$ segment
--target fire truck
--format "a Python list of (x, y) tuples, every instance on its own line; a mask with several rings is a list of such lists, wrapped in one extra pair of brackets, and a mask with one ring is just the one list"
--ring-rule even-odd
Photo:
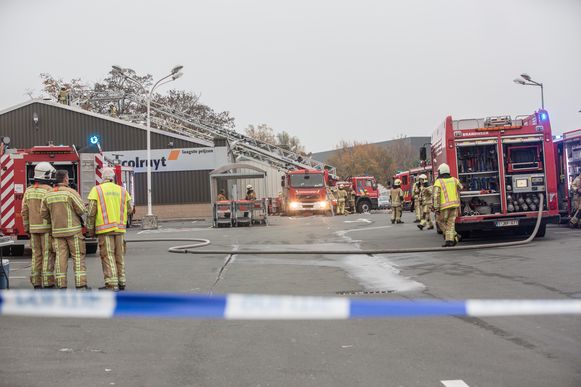
[(282, 188), (282, 213), (290, 216), (302, 213), (318, 213), (328, 215), (332, 215), (332, 206), (328, 191), (329, 185), (329, 174), (327, 170), (305, 169), (300, 169), (287, 172), (282, 178), (281, 184)]
[[(35, 166), (41, 162), (49, 162), (58, 170), (67, 170), (69, 175), (69, 186), (79, 192), (82, 198), (86, 199), (91, 188), (102, 181), (101, 176), (102, 168), (108, 165), (101, 152), (79, 153), (74, 146), (50, 146), (38, 146), (28, 149), (7, 149), (0, 155), (0, 232), (15, 239), (15, 243), (5, 253), (17, 256), (23, 255), (26, 241), (29, 237), (24, 231), (21, 213), (23, 196), (28, 186), (32, 185)], [(133, 198), (134, 196), (133, 172), (131, 168), (117, 165), (115, 169), (117, 183), (126, 187)], [(97, 241), (93, 239), (86, 239), (87, 254), (94, 254), (97, 250)]]
[(559, 210), (562, 221), (567, 222), (575, 211), (573, 201), (573, 193), (571, 188), (571, 184), (575, 178), (581, 173), (581, 128), (577, 130), (566, 132), (561, 136), (555, 136), (554, 141), (556, 164), (556, 169), (559, 204)]
[[(539, 207), (543, 208), (541, 226), (536, 236), (544, 236), (547, 223), (559, 223), (559, 212), (555, 163), (555, 152), (548, 113), (544, 110), (540, 110), (531, 115), (512, 118), (508, 116), (490, 117), (482, 119), (471, 119), (453, 120), (450, 116), (434, 131), (431, 141), (432, 166), (435, 175), (441, 163), (446, 163), (450, 166), (451, 174), (459, 179), (465, 189), (460, 193), (461, 205), (459, 215), (456, 219), (456, 230), (463, 237), (469, 236), (472, 231), (498, 229), (530, 232), (534, 227)], [(542, 203), (540, 197), (543, 193)]]
[(433, 181), (433, 176), (431, 164), (419, 167), (413, 168), (409, 170), (396, 173), (393, 177), (393, 182), (396, 179), (400, 179), (402, 183), (401, 188), (404, 193), (404, 197), (403, 210), (409, 210), (412, 205), (413, 190), (413, 186), (417, 180), (419, 175), (424, 174), (428, 177), (428, 181), (431, 182)]
[[(350, 212), (364, 213), (373, 210), (378, 209), (378, 203), (380, 194), (375, 176), (357, 176), (355, 177), (350, 177), (341, 181), (333, 181), (332, 185), (336, 187), (340, 185), (352, 187), (351, 189), (355, 196), (355, 208), (350, 208), (348, 202), (346, 205)], [(336, 200), (334, 200), (332, 204), (336, 205)]]

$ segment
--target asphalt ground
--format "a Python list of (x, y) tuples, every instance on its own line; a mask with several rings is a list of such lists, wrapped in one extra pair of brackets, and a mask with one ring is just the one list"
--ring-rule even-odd
[[(581, 386), (581, 317), (573, 316), (481, 318), (428, 318), (328, 321), (240, 321), (136, 319), (91, 319), (0, 317), (0, 386), (360, 386)], [(136, 291), (167, 291), (208, 294), (245, 293), (337, 296), (398, 299), (432, 298), (441, 299), (581, 299), (581, 231), (551, 226), (545, 238), (520, 247), (459, 252), (386, 255), (382, 256), (260, 255), (213, 256), (166, 253), (175, 242), (135, 242), (128, 245), (127, 261), (128, 289)], [(299, 249), (303, 250), (332, 249), (342, 250), (439, 246), (443, 241), (434, 231), (419, 231), (406, 212), (403, 225), (391, 225), (386, 214), (351, 215), (346, 217), (271, 218), (271, 225), (231, 229), (213, 229), (204, 221), (163, 223), (158, 231), (129, 230), (128, 240), (170, 237), (197, 237), (211, 239), (213, 249)], [(28, 288), (29, 258), (12, 258), (11, 263), (11, 287)], [(102, 273), (98, 256), (87, 257), (90, 287), (102, 286)], [(476, 243), (514, 240), (512, 236), (496, 235), (465, 243)]]

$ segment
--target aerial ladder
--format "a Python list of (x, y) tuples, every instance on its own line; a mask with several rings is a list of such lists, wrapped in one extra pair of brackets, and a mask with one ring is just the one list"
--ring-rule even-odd
[[(174, 133), (193, 137), (213, 143), (214, 138), (222, 138), (227, 139), (230, 151), (236, 160), (250, 159), (260, 161), (283, 170), (306, 169), (326, 170), (332, 175), (336, 175), (336, 169), (324, 163), (281, 147), (264, 142), (245, 135), (233, 130), (205, 122), (195, 117), (184, 114), (161, 104), (151, 101), (151, 109), (159, 115), (151, 115), (151, 121), (157, 125), (160, 129)], [(140, 104), (145, 102), (139, 99)]]

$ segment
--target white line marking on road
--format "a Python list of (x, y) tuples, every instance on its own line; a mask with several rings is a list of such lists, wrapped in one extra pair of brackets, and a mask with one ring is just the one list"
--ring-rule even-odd
[(192, 221), (191, 223), (193, 224), (199, 222), (197, 221)]
[(29, 277), (21, 276), (10, 276), (9, 279), (25, 279)]
[(372, 223), (374, 222), (368, 219), (360, 218), (361, 219), (353, 220), (349, 220), (343, 221), (346, 223)]
[(387, 225), (385, 226), (380, 226), (363, 228), (353, 229), (336, 231), (336, 234), (339, 236), (343, 236), (348, 233), (354, 232), (367, 231), (379, 229), (389, 228), (393, 227), (391, 225)]
[(460, 380), (442, 380), (441, 382), (444, 386), (449, 387), (469, 387), (464, 381)]

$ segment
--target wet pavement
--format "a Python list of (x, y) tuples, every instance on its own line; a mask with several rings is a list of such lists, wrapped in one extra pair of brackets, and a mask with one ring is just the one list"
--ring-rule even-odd
[[(51, 319), (0, 317), (0, 386), (42, 385), (49, 386), (107, 385), (128, 386), (421, 386), (577, 386), (581, 385), (581, 318), (575, 316), (527, 317), (451, 318), (329, 321), (209, 321), (145, 319)], [(551, 226), (545, 238), (522, 247), (445, 253), (440, 252), (368, 256), (360, 254), (328, 255), (314, 253), (303, 255), (195, 255), (167, 253), (167, 248), (183, 242), (130, 242), (127, 255), (128, 289), (138, 291), (170, 291), (207, 294), (245, 293), (337, 296), (400, 299), (430, 298), (441, 299), (489, 298), (494, 299), (581, 299), (580, 231)], [(128, 240), (167, 238), (206, 238), (212, 241), (211, 249), (273, 249), (349, 251), (374, 248), (440, 247), (441, 237), (432, 231), (418, 231), (409, 213), (404, 214), (405, 225), (392, 225), (384, 213), (341, 217), (271, 218), (271, 225), (231, 229), (213, 229), (204, 221), (162, 223), (161, 229), (153, 231), (129, 230)], [(28, 288), (29, 258), (11, 259), (12, 288)], [(103, 285), (100, 262), (96, 255), (88, 258), (89, 285), (95, 288)], [(515, 238), (502, 235), (465, 243), (505, 241)]]

